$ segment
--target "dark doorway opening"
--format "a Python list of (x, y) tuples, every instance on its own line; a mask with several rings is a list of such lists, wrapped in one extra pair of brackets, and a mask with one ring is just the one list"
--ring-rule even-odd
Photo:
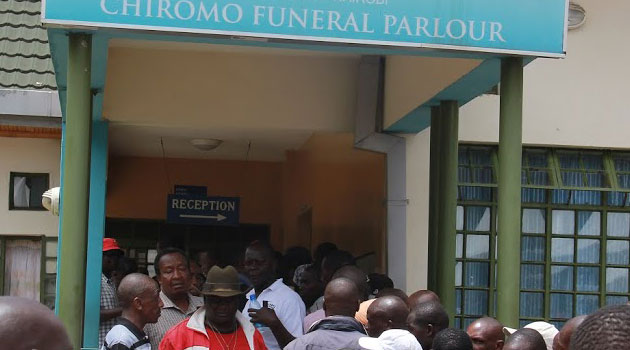
[(245, 246), (253, 241), (258, 240), (268, 241), (270, 236), (270, 229), (269, 225), (242, 224), (238, 226), (208, 226), (177, 224), (171, 224), (158, 220), (120, 219), (107, 218), (106, 223), (105, 236), (115, 238), (128, 257), (134, 259), (140, 271), (146, 270), (150, 276), (154, 275), (153, 261), (159, 249), (174, 247), (184, 250), (193, 259), (197, 253), (206, 251), (213, 255), (218, 265), (222, 266), (229, 265), (239, 266)]

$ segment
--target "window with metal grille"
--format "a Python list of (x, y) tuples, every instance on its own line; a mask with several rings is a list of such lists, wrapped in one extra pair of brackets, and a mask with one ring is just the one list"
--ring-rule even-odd
[[(582, 150), (562, 150), (538, 148), (525, 148), (523, 152), (521, 252), (512, 252), (521, 256), (520, 305), (521, 324), (543, 319), (560, 326), (569, 318), (591, 312), (602, 306), (628, 302), (630, 295), (630, 153)], [(496, 182), (471, 182), (469, 177), (462, 176), (462, 165), (467, 165), (472, 169), (478, 165), (471, 163), (470, 146), (479, 151), (479, 146), (461, 145), (460, 150), (460, 181), (457, 215), (456, 287), (457, 295), (456, 325), (464, 327), (480, 315), (495, 315), (495, 264), (497, 235), (496, 218)], [(477, 159), (496, 159), (496, 148), (486, 147), (488, 155)], [(491, 172), (496, 175), (496, 167)]]

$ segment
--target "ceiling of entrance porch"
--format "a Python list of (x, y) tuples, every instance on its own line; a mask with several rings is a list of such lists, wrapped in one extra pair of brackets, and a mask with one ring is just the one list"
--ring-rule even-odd
[[(351, 132), (353, 127), (360, 56), (355, 55), (203, 44), (167, 43), (135, 41), (114, 41), (110, 44), (103, 112), (104, 118), (110, 121), (110, 145), (112, 153), (139, 156), (162, 157), (160, 139), (163, 139), (166, 157), (193, 158), (268, 160), (273, 161), (282, 160), (287, 150), (299, 149), (314, 132)], [(197, 151), (189, 142), (194, 138), (217, 138), (225, 141), (223, 145), (210, 152)]]
[[(137, 126), (112, 123), (109, 130), (110, 154), (139, 157), (162, 158), (209, 159), (272, 161), (284, 161), (286, 150), (296, 150), (306, 143), (311, 136), (313, 132), (294, 130), (275, 130), (220, 128), (165, 127), (153, 126)], [(224, 142), (214, 150), (204, 151), (196, 149), (190, 141), (196, 138), (208, 138), (219, 139)]]
[[(111, 148), (114, 154), (155, 157), (162, 156), (160, 138), (164, 144), (167, 157), (267, 160), (282, 160), (287, 150), (299, 149), (312, 133), (352, 132), (355, 114), (360, 56), (346, 53), (208, 44), (113, 39), (110, 43), (103, 109), (103, 116), (112, 123)], [(409, 56), (388, 56), (386, 68), (384, 127), (389, 126), (479, 65), (482, 60)], [(192, 138), (215, 138), (227, 141), (212, 152), (200, 152), (189, 145)]]
[(386, 65), (384, 111), (384, 130), (389, 127), (421, 105), (427, 102), (479, 66), (484, 61), (479, 59), (431, 57), (393, 56), (387, 58)]

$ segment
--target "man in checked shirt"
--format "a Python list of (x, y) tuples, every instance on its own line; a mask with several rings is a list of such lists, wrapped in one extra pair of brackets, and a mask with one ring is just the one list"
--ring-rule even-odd
[(163, 304), (160, 317), (156, 323), (145, 325), (144, 330), (150, 340), (152, 349), (158, 349), (159, 344), (167, 331), (171, 328), (190, 316), (200, 307), (204, 304), (203, 298), (198, 297), (189, 293), (192, 283), (192, 276), (190, 271), (189, 260), (184, 252), (175, 248), (167, 248), (160, 251), (156, 257), (154, 263), (157, 279), (161, 287), (160, 297)]
[(116, 269), (119, 258), (125, 254), (118, 245), (115, 239), (111, 238), (103, 238), (103, 250), (102, 267), (100, 315), (99, 336), (99, 349), (100, 349), (107, 334), (116, 323), (116, 318), (122, 314), (122, 309), (119, 305), (117, 295), (116, 286), (111, 279), (111, 273)]

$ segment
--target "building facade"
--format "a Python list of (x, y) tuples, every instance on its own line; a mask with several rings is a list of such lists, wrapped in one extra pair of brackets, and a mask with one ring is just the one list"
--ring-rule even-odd
[[(624, 293), (591, 289), (595, 256), (578, 254), (582, 246), (592, 249), (597, 239), (603, 247), (607, 240), (572, 236), (564, 227), (554, 236), (553, 216), (569, 218), (571, 210), (555, 204), (553, 191), (584, 191), (572, 182), (568, 189), (562, 181), (544, 183), (539, 177), (562, 179), (563, 172), (581, 173), (590, 187), (589, 173), (613, 178), (577, 152), (579, 169), (556, 167), (557, 152), (544, 142), (522, 158), (522, 143), (531, 144), (528, 127), (531, 81), (538, 65), (564, 63), (536, 57), (563, 58), (567, 39), (587, 31), (591, 22), (566, 37), (567, 1), (532, 1), (524, 8), (520, 2), (502, 2), (504, 9), (484, 7), (481, 1), (467, 13), (441, 13), (432, 17), (406, 15), (420, 9), (378, 2), (366, 8), (360, 18), (341, 5), (326, 4), (326, 10), (284, 8), (276, 13), (262, 1), (248, 13), (246, 3), (218, 3), (208, 10), (204, 2), (175, 1), (155, 9), (150, 2), (134, 4), (102, 1), (100, 7), (71, 0), (47, 0), (45, 14), (64, 114), (62, 201), (58, 310), (76, 343), (92, 349), (98, 316), (101, 237), (118, 235), (150, 269), (151, 246), (164, 237), (182, 241), (186, 249), (201, 236), (214, 237), (225, 235), (245, 241), (258, 234), (267, 237), (279, 248), (299, 244), (312, 247), (325, 239), (340, 242), (357, 254), (375, 252), (372, 266), (387, 272), (401, 288), (411, 291), (428, 287), (437, 291), (458, 325), (487, 312), (511, 326), (538, 316), (560, 322), (568, 315), (566, 300), (572, 297), (571, 314), (584, 311), (578, 300), (606, 300)], [(183, 192), (202, 189), (206, 200), (239, 198), (239, 232), (173, 225), (168, 198), (178, 198), (176, 185), (189, 186)], [(526, 161), (526, 186), (545, 192), (545, 208), (520, 202), (536, 196), (522, 192), (521, 158)], [(224, 142), (209, 154), (190, 147), (217, 139)], [(580, 232), (579, 217), (594, 220), (574, 208), (575, 232)], [(232, 214), (208, 212), (204, 216), (218, 221)], [(86, 299), (78, 302), (70, 290), (85, 289)], [(383, 29), (377, 33), (369, 23), (378, 15)], [(567, 271), (570, 267), (576, 282), (568, 290)], [(575, 254), (569, 263), (568, 240), (573, 240)], [(250, 19), (260, 32), (248, 29), (242, 22)], [(551, 229), (540, 232), (540, 214)], [(199, 217), (193, 204), (184, 215)], [(542, 260), (539, 239), (547, 240)], [(604, 268), (621, 268), (612, 259)], [(532, 307), (519, 310), (517, 299)], [(553, 283), (554, 272), (566, 279)], [(423, 1), (404, 6), (426, 6)], [(608, 189), (623, 193), (613, 183)], [(493, 139), (483, 136), (494, 129)], [(93, 27), (93, 32), (74, 27)], [(458, 16), (472, 16), (468, 22)]]
[(54, 308), (55, 294), (58, 219), (42, 207), (41, 194), (50, 188), (60, 186), (59, 170), (61, 127), (61, 113), (48, 41), (47, 33), (41, 24), (39, 3), (27, 1), (3, 1), (0, 5), (0, 199), (0, 295), (22, 296), (40, 301)]
[[(625, 134), (629, 123), (625, 105), (625, 77), (629, 72), (622, 62), (630, 53), (616, 44), (611, 32), (630, 32), (620, 16), (629, 9), (624, 1), (601, 2), (579, 1), (587, 16), (583, 25), (568, 32), (567, 58), (560, 60), (537, 60), (524, 67), (523, 131), (521, 247), (508, 252), (515, 260), (520, 256), (521, 280), (512, 282), (521, 292), (519, 311), (521, 324), (542, 318), (558, 325), (576, 315), (585, 314), (605, 305), (628, 301), (627, 196), (628, 190), (626, 172), (629, 143)], [(476, 98), (462, 107), (460, 116), (459, 139), (456, 276), (458, 324), (464, 325), (480, 315), (494, 315), (496, 304), (496, 265), (501, 263), (495, 248), (501, 232), (497, 227), (497, 188), (500, 97), (491, 93)], [(419, 165), (408, 170), (407, 184), (410, 201), (407, 217), (415, 222), (408, 227), (408, 238), (414, 242), (408, 249), (428, 243), (429, 198), (426, 194), (430, 189), (428, 169)], [(430, 129), (407, 137), (408, 156), (428, 161), (430, 154)], [(407, 274), (411, 290), (425, 286), (426, 275)], [(418, 256), (408, 267), (429, 264), (423, 256)], [(409, 216), (412, 211), (422, 213), (417, 217)]]

